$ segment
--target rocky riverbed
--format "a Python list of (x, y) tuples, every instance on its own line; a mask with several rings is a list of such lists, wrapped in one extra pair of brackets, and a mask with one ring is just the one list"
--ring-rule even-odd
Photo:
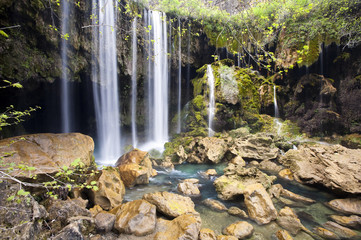
[[(4, 239), (167, 239), (361, 239), (360, 159), (361, 149), (350, 149), (337, 145), (291, 142), (271, 134), (261, 133), (251, 134), (239, 128), (238, 134), (226, 134), (216, 137), (185, 138), (184, 142), (178, 140), (178, 146), (168, 149), (162, 159), (154, 159), (146, 152), (136, 149), (122, 156), (114, 167), (96, 168), (92, 154), (94, 147), (91, 138), (81, 134), (43, 134), (31, 135), (0, 141), (1, 159), (0, 230)], [(72, 158), (81, 159), (82, 164), (71, 162)], [(51, 186), (50, 181), (59, 181)], [(68, 170), (74, 171), (67, 175)]]

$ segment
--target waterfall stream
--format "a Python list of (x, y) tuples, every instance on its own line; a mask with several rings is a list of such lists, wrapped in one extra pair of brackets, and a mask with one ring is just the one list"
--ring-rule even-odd
[(70, 9), (70, 5), (68, 0), (62, 0), (62, 10), (61, 33), (62, 37), (61, 42), (61, 58), (62, 66), (61, 89), (61, 118), (62, 132), (67, 133), (71, 131), (71, 117), (70, 96), (71, 96), (70, 92), (68, 68), (68, 58), (67, 54), (68, 50), (69, 25)]
[(212, 129), (213, 125), (213, 121), (215, 114), (215, 98), (214, 93), (215, 89), (214, 82), (214, 77), (213, 70), (210, 64), (208, 64), (207, 67), (207, 73), (209, 89), (209, 107), (208, 112), (209, 110), (208, 119), (208, 134), (209, 136), (213, 136), (214, 135), (214, 131)]
[(137, 106), (136, 108), (137, 100), (137, 32), (136, 34), (137, 28), (137, 17), (135, 17), (132, 24), (132, 82), (131, 103), (131, 123), (132, 139), (132, 143), (133, 147), (136, 147), (138, 142), (137, 137), (136, 115)]
[(93, 58), (94, 64), (92, 73), (93, 77), (93, 93), (95, 109), (97, 131), (98, 155), (98, 161), (103, 164), (114, 164), (121, 154), (121, 139), (119, 105), (119, 101), (117, 71), (117, 62), (116, 35), (117, 29), (116, 24), (117, 20), (116, 17), (117, 1), (99, 0), (93, 0), (93, 13), (98, 14), (98, 20), (93, 18), (93, 25), (99, 25), (98, 30), (93, 30), (93, 43), (96, 49), (93, 53)]
[(181, 36), (182, 31), (181, 30), (181, 23), (179, 17), (178, 20), (178, 99), (177, 114), (178, 118), (177, 123), (177, 133), (180, 133), (181, 131), (181, 105), (182, 91), (181, 86), (182, 88), (181, 80), (182, 76), (181, 72), (182, 62), (181, 41), (182, 41)]

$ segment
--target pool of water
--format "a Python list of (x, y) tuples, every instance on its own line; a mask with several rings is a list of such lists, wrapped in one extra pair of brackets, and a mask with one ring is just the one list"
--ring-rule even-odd
[[(254, 226), (255, 232), (251, 239), (272, 239), (272, 235), (282, 228), (274, 221), (269, 224), (260, 226), (250, 219), (242, 219), (238, 217), (229, 215), (227, 212), (221, 212), (215, 211), (202, 204), (203, 200), (209, 198), (215, 199), (220, 201), (228, 207), (235, 206), (247, 212), (246, 207), (242, 199), (230, 201), (223, 201), (217, 198), (217, 193), (213, 185), (215, 177), (209, 179), (203, 177), (201, 173), (211, 168), (215, 169), (219, 175), (223, 175), (223, 170), (227, 164), (210, 165), (204, 164), (183, 164), (175, 167), (175, 170), (171, 171), (159, 170), (157, 176), (150, 179), (150, 183), (146, 185), (137, 186), (131, 189), (127, 189), (124, 199), (126, 201), (141, 199), (144, 194), (159, 191), (165, 191), (177, 193), (177, 187), (178, 183), (185, 179), (191, 178), (195, 178), (199, 179), (201, 196), (196, 197), (192, 197), (196, 211), (200, 213), (202, 220), (202, 228), (209, 228), (213, 230), (218, 234), (221, 234), (223, 229), (232, 223), (239, 221), (246, 221), (250, 223)], [(303, 196), (316, 200), (315, 204), (305, 204), (298, 202), (294, 205), (290, 206), (297, 214), (304, 226), (310, 230), (315, 227), (321, 225), (330, 219), (327, 217), (332, 214), (342, 215), (333, 211), (323, 204), (338, 197), (331, 194), (312, 187), (302, 185), (294, 181), (289, 181), (278, 177), (274, 184), (279, 183), (286, 189)], [(292, 236), (296, 240), (309, 240), (314, 239), (304, 232), (300, 232), (297, 236)], [(287, 205), (275, 199), (274, 204), (278, 211)], [(269, 172), (266, 174), (270, 175), (273, 174)], [(358, 233), (361, 240), (361, 233)]]

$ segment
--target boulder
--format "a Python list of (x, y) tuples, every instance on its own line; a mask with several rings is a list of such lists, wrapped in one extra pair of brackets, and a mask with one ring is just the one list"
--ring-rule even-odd
[(184, 181), (184, 182), (179, 183), (177, 187), (178, 192), (179, 192), (184, 195), (200, 195), (200, 193), (199, 189), (197, 185), (193, 183), (188, 181)]
[(217, 200), (208, 198), (208, 199), (203, 200), (202, 203), (206, 206), (214, 210), (219, 211), (227, 211), (227, 207), (224, 204)]
[(277, 240), (293, 240), (293, 239), (290, 235), (286, 230), (278, 230), (276, 233)]
[(216, 170), (214, 169), (208, 169), (205, 173), (204, 171), (204, 175), (209, 176), (207, 177), (213, 176), (217, 176), (218, 174)]
[(357, 229), (361, 229), (361, 217), (357, 216), (358, 215), (345, 216), (331, 215), (330, 218), (337, 223), (343, 226), (347, 227), (351, 227)]
[(265, 189), (261, 184), (257, 183), (257, 184), (248, 185), (244, 190), (244, 199), (248, 212), (249, 217), (254, 220), (259, 224), (266, 224), (277, 218), (277, 211), (274, 206), (270, 197)]
[(98, 232), (105, 232), (105, 233), (109, 232), (113, 229), (115, 221), (116, 221), (116, 216), (113, 214), (105, 212), (100, 212), (102, 213), (97, 214), (95, 218), (95, 222), (96, 228)]
[(345, 199), (335, 199), (330, 201), (327, 205), (333, 209), (340, 212), (348, 214), (352, 214), (361, 215), (361, 199), (355, 198), (347, 198)]
[(189, 155), (187, 161), (191, 163), (220, 163), (228, 149), (227, 143), (222, 139), (214, 137), (206, 137), (199, 140), (198, 140), (193, 150)]
[(284, 169), (280, 171), (279, 171), (278, 175), (283, 178), (286, 179), (290, 180), (294, 180), (293, 174), (291, 170), (289, 169)]
[(125, 154), (119, 158), (115, 165), (119, 170), (121, 178), (124, 183), (126, 187), (132, 187), (139, 184), (149, 184), (149, 178), (153, 176), (153, 172), (152, 163), (147, 152), (142, 151), (138, 149), (135, 149)]
[(222, 234), (234, 236), (238, 239), (243, 239), (248, 237), (251, 236), (254, 230), (253, 226), (247, 222), (243, 221), (239, 221), (228, 226), (222, 231), (224, 233)]
[(282, 166), (278, 165), (274, 162), (269, 160), (265, 160), (261, 162), (258, 166), (259, 169), (269, 171), (275, 172), (279, 172), (282, 168)]
[(321, 237), (325, 239), (334, 240), (339, 240), (340, 238), (334, 233), (333, 232), (321, 227), (317, 227), (313, 229), (313, 232), (320, 236)]
[(249, 185), (259, 183), (263, 185), (267, 189), (269, 188), (276, 177), (272, 176), (269, 176), (261, 171), (254, 167), (248, 168), (241, 167), (233, 168), (234, 164), (230, 164), (224, 171), (224, 175), (218, 178), (214, 181), (214, 185), (218, 194), (218, 198), (225, 200), (230, 200), (244, 193), (244, 189)]
[(248, 216), (246, 212), (236, 207), (233, 206), (228, 209), (228, 214), (240, 217), (241, 218), (248, 218)]
[(277, 223), (283, 228), (287, 230), (293, 235), (297, 235), (299, 232), (300, 231), (306, 229), (302, 224), (298, 217), (297, 216), (291, 208), (287, 207), (285, 207), (279, 211), (279, 215), (277, 219)]
[(191, 214), (184, 214), (179, 216), (171, 221), (163, 219), (158, 219), (157, 226), (157, 232), (153, 239), (156, 240), (185, 239), (183, 240), (190, 239), (188, 240), (198, 239), (200, 231), (201, 225), (201, 220), (199, 215)]
[(23, 164), (31, 168), (31, 171), (25, 170), (9, 171), (10, 175), (24, 178), (25, 177), (31, 177), (36, 174), (53, 174), (57, 172), (65, 166), (67, 168), (73, 168), (72, 163), (77, 159), (81, 161), (84, 168), (89, 167), (93, 164), (93, 159), (94, 143), (91, 137), (78, 133), (68, 133), (64, 134), (35, 134), (16, 137), (0, 140), (0, 157), (5, 165), (10, 164)]
[(325, 145), (315, 145), (313, 146), (302, 146), (295, 150), (289, 150), (285, 155), (281, 157), (280, 162), (282, 164), (291, 170), (294, 174), (295, 179), (300, 182), (308, 184), (319, 184), (340, 193), (357, 194), (361, 194), (361, 175), (359, 174), (361, 171), (361, 166), (358, 161), (361, 157), (361, 149), (348, 149), (339, 145), (333, 145), (329, 146)]
[(216, 235), (214, 231), (210, 229), (206, 228), (202, 228), (200, 231), (199, 238), (199, 240), (216, 240)]
[(125, 187), (119, 173), (118, 169), (110, 167), (107, 167), (102, 170), (94, 177), (89, 180), (89, 184), (92, 181), (96, 181), (96, 186), (98, 187), (97, 191), (90, 189), (89, 192), (89, 197), (94, 204), (99, 206), (105, 210), (109, 210), (121, 204), (123, 200), (123, 197), (125, 193)]
[(246, 162), (244, 160), (241, 156), (237, 156), (233, 158), (230, 162), (231, 163), (238, 166), (242, 167), (246, 166)]
[(93, 218), (89, 217), (82, 216), (78, 216), (76, 217), (68, 218), (69, 224), (62, 229), (53, 239), (59, 240), (72, 239), (83, 239), (95, 233), (95, 222)]
[(334, 222), (330, 221), (327, 222), (323, 224), (323, 226), (326, 229), (333, 232), (338, 235), (341, 239), (352, 239), (356, 237), (357, 235), (357, 233), (350, 229), (342, 226)]
[(282, 189), (281, 191), (281, 195), (285, 197), (293, 200), (298, 201), (309, 204), (317, 202), (315, 200), (308, 198), (302, 196), (294, 193), (286, 189)]
[(92, 217), (94, 217), (99, 213), (103, 211), (103, 210), (99, 205), (95, 205), (94, 207), (89, 209), (89, 210), (91, 213)]
[(217, 240), (238, 240), (238, 238), (234, 236), (222, 235), (218, 235), (217, 238)]
[(148, 202), (144, 200), (137, 200), (123, 204), (116, 214), (116, 222), (115, 220), (114, 228), (119, 231), (119, 233), (133, 234), (136, 236), (144, 236), (153, 233), (155, 229), (156, 225), (156, 207)]
[(157, 192), (155, 193), (149, 193), (144, 195), (143, 198), (145, 200), (152, 204), (154, 204), (159, 212), (167, 216), (174, 218), (187, 213), (196, 213), (195, 209), (194, 208), (195, 206), (191, 198), (182, 196), (177, 194), (166, 192)]
[(234, 144), (230, 147), (230, 151), (232, 154), (240, 156), (245, 159), (260, 160), (272, 160), (277, 158), (279, 152), (278, 148), (274, 146), (273, 141), (271, 137), (261, 133), (253, 135), (249, 135), (248, 137), (240, 138), (234, 140)]
[(274, 197), (278, 199), (280, 196), (283, 189), (282, 185), (280, 184), (275, 184), (271, 186), (268, 190), (268, 192), (272, 199)]

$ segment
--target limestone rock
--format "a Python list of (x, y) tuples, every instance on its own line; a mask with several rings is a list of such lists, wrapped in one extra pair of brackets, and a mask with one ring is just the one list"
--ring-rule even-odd
[(224, 204), (217, 200), (208, 198), (208, 199), (203, 200), (202, 202), (204, 205), (209, 207), (214, 210), (219, 211), (227, 211), (227, 207)]
[(344, 199), (335, 199), (328, 202), (328, 206), (337, 211), (348, 214), (352, 214), (361, 215), (361, 199), (355, 198), (348, 198)]
[(300, 195), (294, 193), (286, 189), (282, 189), (281, 191), (281, 195), (290, 199), (297, 201), (299, 201), (310, 204), (313, 203), (317, 202), (316, 201), (312, 199), (304, 197)]
[(217, 176), (217, 171), (214, 169), (209, 169), (205, 172), (204, 173), (205, 175), (209, 177), (212, 176)]
[(250, 135), (244, 138), (239, 138), (235, 140), (233, 145), (230, 148), (231, 153), (232, 153), (246, 159), (261, 160), (269, 160), (276, 159), (279, 152), (279, 148), (274, 147), (272, 138), (263, 134), (258, 134), (254, 135)]
[(237, 156), (235, 157), (229, 162), (232, 163), (235, 165), (242, 167), (246, 166), (246, 162), (244, 160), (241, 156)]
[(40, 174), (52, 174), (57, 172), (64, 166), (71, 168), (74, 168), (70, 165), (78, 158), (84, 165), (84, 167), (90, 167), (93, 163), (93, 159), (94, 143), (91, 137), (78, 133), (69, 133), (65, 134), (35, 134), (16, 137), (0, 140), (0, 156), (6, 165), (12, 163), (17, 164), (24, 164), (30, 167), (35, 167), (35, 170), (31, 171), (14, 171), (10, 172), (11, 176), (31, 177), (31, 175)]
[(167, 216), (172, 217), (174, 218), (187, 213), (196, 213), (194, 206), (195, 206), (193, 202), (189, 197), (185, 197), (177, 194), (166, 192), (158, 192), (154, 193), (150, 193), (143, 195), (143, 199), (155, 205), (158, 211)]
[(279, 215), (277, 219), (277, 223), (283, 228), (287, 230), (293, 235), (296, 235), (302, 230), (306, 228), (304, 227), (299, 219), (292, 209), (288, 207), (285, 207), (279, 211)]
[(181, 194), (186, 195), (200, 195), (200, 193), (199, 189), (197, 185), (191, 182), (190, 182), (185, 181), (178, 184), (177, 189)]
[(77, 222), (73, 222), (65, 227), (53, 238), (51, 239), (55, 240), (59, 240), (72, 239), (79, 240), (84, 239), (84, 237), (82, 233), (79, 225)]
[(280, 159), (280, 163), (289, 168), (294, 174), (295, 180), (308, 184), (320, 184), (332, 190), (343, 193), (360, 194), (361, 192), (361, 166), (358, 161), (361, 157), (361, 149), (348, 149), (339, 145), (325, 146), (327, 145), (316, 145), (314, 146), (302, 146), (297, 150), (290, 150)]
[(276, 232), (276, 234), (277, 240), (293, 240), (293, 239), (286, 230), (280, 230)]
[(118, 169), (110, 167), (107, 167), (100, 172), (95, 178), (90, 179), (90, 182), (94, 180), (97, 182), (96, 186), (98, 187), (98, 191), (90, 190), (89, 196), (93, 203), (100, 206), (102, 209), (109, 210), (117, 206), (122, 203), (125, 192), (125, 188), (120, 176)]
[(360, 217), (356, 215), (346, 216), (330, 215), (331, 219), (339, 224), (344, 226), (347, 227), (351, 227), (357, 229), (361, 229), (361, 217)]
[(210, 229), (206, 228), (202, 228), (200, 231), (199, 238), (199, 240), (216, 240), (216, 235), (214, 231)]
[(330, 221), (329, 221), (325, 223), (324, 222), (323, 227), (330, 231), (334, 232), (336, 234), (342, 239), (351, 239), (356, 237), (358, 235), (354, 231), (348, 228), (342, 226), (334, 222)]
[(128, 187), (132, 187), (138, 184), (149, 184), (149, 178), (153, 176), (153, 172), (152, 163), (147, 152), (142, 151), (138, 149), (134, 149), (120, 157), (115, 165), (119, 169), (121, 177), (124, 183)]
[(166, 240), (185, 239), (183, 240), (190, 239), (188, 240), (198, 239), (200, 231), (201, 225), (201, 220), (198, 215), (190, 214), (184, 214), (179, 216), (171, 221), (166, 220), (162, 219), (158, 219), (157, 225), (158, 227), (158, 233), (154, 236), (154, 240)]
[[(214, 181), (214, 185), (218, 194), (219, 199), (228, 200), (234, 199), (237, 196), (243, 194), (245, 188), (249, 185), (259, 183), (263, 185), (267, 190), (275, 179), (275, 177), (267, 175), (254, 167), (250, 168), (237, 167), (239, 168), (226, 168), (224, 171), (224, 175), (218, 178)], [(233, 166), (230, 163), (229, 166)]]
[(92, 217), (94, 217), (99, 213), (103, 211), (103, 210), (99, 205), (95, 205), (94, 207), (89, 209), (89, 210), (91, 213)]
[(278, 199), (280, 196), (283, 189), (282, 185), (280, 184), (275, 184), (271, 186), (268, 190), (269, 195), (273, 198), (274, 197)]
[(233, 206), (234, 207), (230, 207), (228, 210), (228, 214), (240, 217), (241, 218), (248, 218), (248, 216), (246, 212), (238, 208)]
[(214, 164), (221, 162), (225, 154), (228, 149), (226, 142), (222, 139), (213, 137), (206, 137), (201, 139), (197, 142), (195, 148), (194, 146), (193, 151), (189, 156), (187, 161), (191, 163), (207, 163), (205, 162), (216, 163)]
[(279, 172), (282, 168), (283, 167), (278, 165), (272, 161), (266, 160), (265, 160), (261, 162), (258, 167), (259, 169), (264, 170), (276, 172)]
[(317, 227), (312, 230), (315, 232), (315, 233), (323, 238), (333, 240), (339, 240), (340, 238), (334, 233), (324, 228), (320, 227)]
[(105, 232), (105, 233), (109, 232), (113, 229), (116, 218), (117, 217), (113, 214), (104, 212), (100, 212), (102, 213), (97, 214), (95, 218), (95, 222), (96, 228), (99, 232)]
[(291, 170), (289, 169), (284, 169), (280, 171), (279, 171), (278, 175), (283, 178), (290, 180), (294, 180), (293, 174)]
[(249, 185), (245, 188), (244, 193), (245, 202), (248, 212), (250, 218), (254, 220), (259, 224), (266, 224), (273, 220), (277, 219), (277, 211), (274, 206), (270, 197), (265, 189), (260, 183), (256, 184)]
[(222, 235), (218, 235), (217, 238), (217, 240), (238, 240), (238, 238), (234, 236)]
[(223, 234), (228, 235), (234, 236), (239, 239), (243, 239), (246, 238), (252, 234), (254, 230), (252, 225), (247, 222), (243, 221), (239, 221), (230, 225), (223, 230)]
[(121, 208), (118, 211), (116, 215), (116, 220), (114, 226), (120, 233), (133, 234), (136, 236), (144, 236), (154, 232), (156, 225), (156, 207), (144, 200), (137, 200), (123, 204)]

